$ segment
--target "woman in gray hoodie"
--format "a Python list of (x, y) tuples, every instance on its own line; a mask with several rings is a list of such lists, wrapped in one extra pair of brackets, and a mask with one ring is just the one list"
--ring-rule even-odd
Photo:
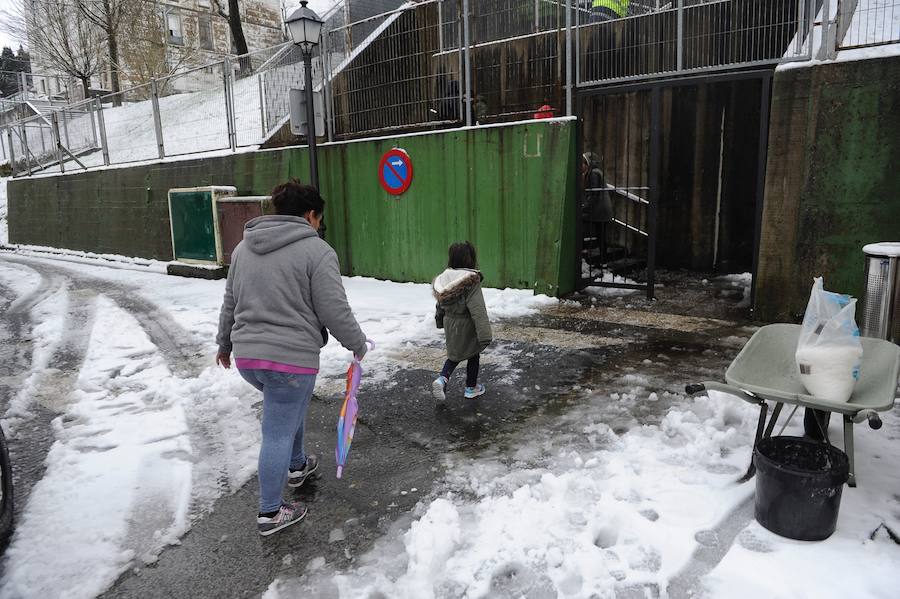
[(331, 332), (343, 346), (362, 358), (367, 351), (366, 338), (353, 315), (343, 287), (336, 253), (317, 233), (324, 210), (324, 201), (316, 189), (293, 180), (275, 187), (271, 197), (277, 215), (259, 217), (247, 223), (243, 240), (233, 252), (219, 323), (217, 364), (231, 368), (231, 354), (242, 377), (263, 393), (262, 438), (258, 467), (260, 498), (257, 522), (260, 535), (269, 535), (301, 520), (308, 510), (300, 504), (284, 502), (281, 495), (285, 486), (299, 487), (317, 470), (316, 456), (306, 454), (303, 445), (304, 423), (319, 367), (319, 352)]

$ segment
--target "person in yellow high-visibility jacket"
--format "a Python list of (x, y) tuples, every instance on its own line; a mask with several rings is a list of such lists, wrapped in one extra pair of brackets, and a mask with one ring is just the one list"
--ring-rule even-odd
[(591, 17), (591, 22), (599, 22), (622, 18), (627, 16), (630, 0), (592, 0)]

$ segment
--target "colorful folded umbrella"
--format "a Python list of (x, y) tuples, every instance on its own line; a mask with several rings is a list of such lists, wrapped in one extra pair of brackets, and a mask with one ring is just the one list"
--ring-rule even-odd
[(359, 388), (362, 370), (359, 360), (355, 356), (348, 369), (347, 376), (345, 398), (337, 425), (337, 441), (335, 454), (337, 466), (337, 478), (341, 478), (343, 469), (348, 456), (358, 415), (357, 393)]

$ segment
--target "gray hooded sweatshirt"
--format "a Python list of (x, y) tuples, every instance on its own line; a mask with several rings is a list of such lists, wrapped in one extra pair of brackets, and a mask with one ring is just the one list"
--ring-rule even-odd
[(277, 215), (257, 217), (246, 224), (243, 241), (233, 251), (219, 323), (217, 341), (220, 352), (233, 353), (238, 358), (272, 361), (307, 368), (319, 369), (319, 350), (325, 343), (323, 327), (328, 329), (344, 347), (361, 357), (366, 353), (366, 338), (353, 315), (343, 287), (336, 253), (316, 232), (306, 220), (299, 217)]

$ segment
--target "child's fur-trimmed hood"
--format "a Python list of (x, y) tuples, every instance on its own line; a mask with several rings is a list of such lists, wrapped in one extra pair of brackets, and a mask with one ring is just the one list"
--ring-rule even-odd
[(456, 269), (448, 268), (433, 281), (432, 288), (434, 297), (439, 303), (444, 304), (450, 303), (464, 296), (483, 280), (483, 276), (480, 271), (471, 269)]

